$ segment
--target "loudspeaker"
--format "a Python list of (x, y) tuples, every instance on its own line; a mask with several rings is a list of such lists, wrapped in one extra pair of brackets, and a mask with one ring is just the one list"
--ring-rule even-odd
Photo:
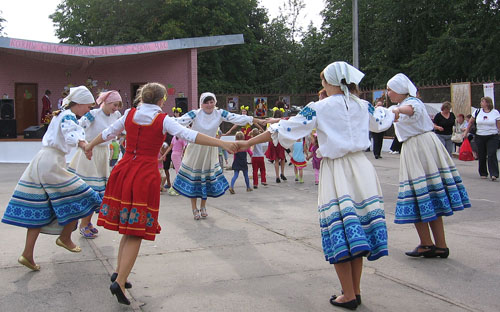
[(45, 135), (46, 130), (45, 126), (30, 126), (24, 130), (24, 138), (27, 139), (43, 138), (44, 133)]
[(12, 99), (0, 99), (0, 117), (3, 119), (14, 119), (14, 100)]
[(0, 138), (17, 138), (17, 125), (16, 120), (12, 119), (8, 119), (10, 120), (0, 120)]
[(175, 98), (175, 103), (176, 107), (180, 107), (182, 110), (182, 114), (184, 114), (188, 112), (188, 99), (184, 97), (178, 97), (180, 98)]

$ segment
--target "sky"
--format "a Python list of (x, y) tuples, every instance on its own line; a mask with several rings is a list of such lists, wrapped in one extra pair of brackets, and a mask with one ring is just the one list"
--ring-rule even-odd
[[(55, 29), (50, 18), (48, 16), (54, 12), (61, 0), (0, 0), (0, 4), (1, 16), (7, 21), (3, 23), (5, 36), (12, 38), (32, 40), (46, 42), (60, 42), (55, 35)], [(302, 21), (301, 25), (305, 31), (311, 20), (315, 26), (320, 27), (322, 19), (319, 13), (324, 8), (324, 0), (305, 0), (305, 8), (300, 19), (298, 20)], [(286, 0), (260, 0), (260, 6), (267, 8), (271, 19), (279, 15), (279, 8)]]

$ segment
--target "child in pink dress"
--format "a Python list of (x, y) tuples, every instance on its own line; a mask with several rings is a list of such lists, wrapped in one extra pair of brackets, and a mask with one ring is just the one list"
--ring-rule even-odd
[[(170, 149), (172, 151), (171, 155), (171, 159), (173, 163), (176, 172), (177, 174), (179, 170), (181, 165), (185, 147), (187, 146), (187, 142), (184, 140), (175, 136), (172, 140), (168, 150), (167, 149), (167, 153), (168, 153)], [(169, 195), (175, 196), (180, 194), (172, 187), (171, 187), (168, 192)]]

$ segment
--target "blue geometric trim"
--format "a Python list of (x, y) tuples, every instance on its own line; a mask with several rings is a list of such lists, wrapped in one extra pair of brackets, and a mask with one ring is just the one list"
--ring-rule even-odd
[[(346, 203), (354, 201), (348, 196), (344, 196), (340, 199), (330, 200), (329, 204), (317, 208), (325, 214), (329, 212), (328, 205), (332, 212), (325, 218), (320, 218), (320, 224), (323, 249), (326, 260), (333, 264), (352, 260), (365, 255), (370, 262), (388, 254), (387, 241), (387, 231), (383, 209), (377, 208), (370, 211), (365, 216), (358, 216), (357, 212), (360, 206), (367, 207), (369, 203), (379, 206), (380, 201), (379, 196), (375, 196), (369, 199), (364, 200), (356, 205), (350, 205), (345, 207)], [(340, 209), (339, 202), (346, 208)]]
[(88, 112), (83, 116), (85, 117), (91, 122), (93, 122), (95, 119), (93, 115), (89, 112)]
[(72, 121), (76, 124), (78, 125), (78, 122), (75, 116), (73, 115), (66, 115), (62, 118), (61, 122), (65, 122), (67, 120)]

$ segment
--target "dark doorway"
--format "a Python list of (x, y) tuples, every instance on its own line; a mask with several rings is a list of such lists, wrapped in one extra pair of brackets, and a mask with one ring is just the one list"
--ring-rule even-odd
[(138, 89), (146, 83), (131, 83), (131, 106), (133, 106), (134, 101), (137, 94)]
[(38, 96), (37, 92), (38, 88), (37, 84), (33, 83), (15, 83), (15, 116), (17, 123), (17, 134), (23, 134), (24, 129), (35, 125), (39, 125), (38, 106)]

